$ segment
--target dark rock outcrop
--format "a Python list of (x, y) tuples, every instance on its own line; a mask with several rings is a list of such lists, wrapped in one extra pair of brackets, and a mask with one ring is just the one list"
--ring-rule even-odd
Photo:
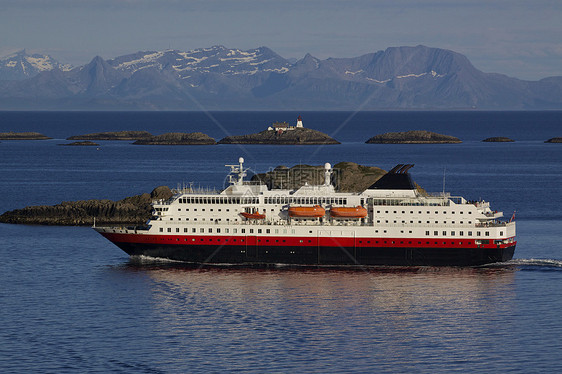
[(484, 142), (514, 142), (514, 140), (507, 137), (492, 137), (482, 140)]
[(453, 136), (440, 134), (428, 131), (416, 130), (417, 131), (397, 132), (390, 132), (372, 137), (365, 142), (369, 144), (430, 144), (453, 143), (462, 143), (460, 139)]
[(217, 144), (215, 140), (209, 136), (203, 133), (199, 132), (193, 133), (168, 133), (160, 135), (154, 136), (144, 139), (135, 141), (133, 144), (140, 145), (212, 145)]
[(562, 143), (562, 137), (555, 137), (548, 140), (544, 142), (546, 143)]
[(118, 131), (116, 132), (107, 132), (95, 133), (73, 136), (67, 138), (67, 140), (135, 140), (144, 139), (152, 137), (152, 134), (146, 131)]
[(265, 130), (261, 132), (253, 134), (236, 136), (229, 136), (224, 138), (217, 143), (221, 144), (262, 144), (285, 145), (311, 145), (334, 144), (341, 144), (338, 141), (319, 131), (306, 128), (297, 128), (293, 130), (280, 132), (273, 130)]
[[(290, 168), (283, 166), (278, 166), (274, 170), (264, 173), (253, 175), (252, 181), (261, 181), (271, 188), (295, 189), (300, 187), (307, 183), (311, 185), (324, 184), (324, 166), (297, 165)], [(345, 192), (359, 192), (363, 191), (385, 174), (385, 171), (377, 167), (364, 166), (351, 162), (341, 162), (333, 166), (334, 171), (331, 181), (338, 191)]]
[(67, 146), (99, 146), (99, 144), (89, 141), (78, 141), (76, 142), (64, 144), (60, 144), (58, 145)]
[(0, 133), (0, 140), (44, 140), (53, 139), (40, 133), (36, 132), (8, 132), (6, 133)]
[(95, 217), (96, 224), (143, 224), (150, 218), (152, 200), (167, 199), (172, 196), (171, 190), (164, 185), (153, 190), (151, 194), (146, 193), (117, 201), (107, 200), (93, 200), (66, 202), (52, 206), (32, 206), (7, 212), (0, 216), (0, 223), (54, 225), (92, 225)]

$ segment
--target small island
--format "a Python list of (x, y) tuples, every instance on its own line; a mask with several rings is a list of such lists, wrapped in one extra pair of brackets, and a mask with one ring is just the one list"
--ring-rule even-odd
[(453, 136), (440, 134), (428, 131), (416, 130), (417, 131), (397, 132), (390, 132), (374, 136), (365, 142), (368, 144), (438, 144), (459, 143), (463, 142), (460, 139)]
[(228, 136), (217, 142), (220, 144), (259, 144), (282, 145), (323, 145), (340, 144), (340, 142), (321, 132), (303, 127), (302, 119), (299, 115), (296, 126), (291, 126), (286, 122), (275, 122), (265, 130), (259, 133), (236, 136)]
[(0, 223), (21, 224), (58, 225), (79, 226), (85, 225), (89, 226), (93, 224), (95, 219), (95, 224), (143, 224), (150, 218), (152, 209), (151, 204), (153, 200), (168, 199), (172, 196), (171, 190), (166, 186), (160, 186), (153, 190), (151, 194), (145, 193), (117, 201), (107, 200), (108, 199), (65, 202), (51, 206), (31, 206), (6, 212), (0, 216)]
[(64, 144), (60, 144), (58, 145), (65, 146), (99, 146), (99, 144), (89, 141), (78, 141), (76, 142)]
[(53, 139), (40, 133), (36, 132), (8, 132), (6, 133), (0, 133), (0, 140), (44, 140)]
[(546, 143), (562, 143), (562, 137), (555, 137), (548, 140), (544, 142)]
[(145, 139), (149, 138), (153, 136), (152, 134), (146, 131), (118, 131), (116, 132), (104, 132), (87, 134), (68, 137), (67, 140), (127, 140), (129, 141), (134, 140)]
[(489, 137), (491, 138), (487, 138), (483, 140), (481, 141), (483, 142), (514, 142), (514, 140), (507, 137)]
[(133, 144), (138, 145), (213, 145), (217, 144), (216, 140), (205, 134), (200, 132), (195, 132), (193, 133), (166, 133), (161, 135), (153, 136), (148, 138), (135, 141)]

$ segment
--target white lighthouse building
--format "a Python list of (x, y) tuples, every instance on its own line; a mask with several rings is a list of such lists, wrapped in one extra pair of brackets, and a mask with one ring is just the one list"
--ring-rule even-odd
[(299, 115), (297, 119), (296, 129), (297, 128), (303, 128), (303, 125), (301, 116)]
[(274, 122), (270, 127), (269, 125), (268, 130), (272, 131), (276, 131), (282, 133), (283, 131), (287, 131), (294, 130), (297, 128), (303, 128), (303, 124), (301, 116), (299, 115), (297, 119), (297, 121), (296, 126), (292, 126), (287, 123), (288, 122)]

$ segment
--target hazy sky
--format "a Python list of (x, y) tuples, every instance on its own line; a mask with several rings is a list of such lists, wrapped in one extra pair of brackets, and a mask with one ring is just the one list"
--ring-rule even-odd
[(562, 75), (562, 0), (273, 0), (0, 0), (0, 56), (25, 48), (29, 51), (50, 54), (61, 62), (82, 65), (98, 54), (106, 59), (142, 50), (178, 49), (183, 51), (220, 44), (230, 48), (250, 49), (265, 45), (286, 58), (302, 58), (307, 52), (319, 58), (336, 57), (353, 57), (395, 46), (423, 45), (453, 50), (466, 55), (477, 68), (486, 72), (497, 72), (523, 79), (533, 80), (555, 75)]

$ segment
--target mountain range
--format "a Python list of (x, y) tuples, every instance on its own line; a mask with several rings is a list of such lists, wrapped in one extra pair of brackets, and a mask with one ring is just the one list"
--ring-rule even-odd
[(139, 52), (106, 60), (98, 56), (86, 65), (75, 67), (60, 63), (49, 56), (35, 54), (29, 56), (24, 50), (0, 60), (0, 109), (5, 110), (210, 110), (370, 110), (393, 109), (457, 109), (518, 110), (562, 109), (562, 77), (550, 77), (535, 81), (526, 81), (495, 73), (485, 73), (475, 68), (466, 57), (453, 51), (419, 45), (414, 47), (392, 47), (385, 50), (356, 57), (319, 59), (309, 54), (297, 61), (289, 61), (265, 46), (247, 51), (216, 46), (183, 52), (176, 50)]

